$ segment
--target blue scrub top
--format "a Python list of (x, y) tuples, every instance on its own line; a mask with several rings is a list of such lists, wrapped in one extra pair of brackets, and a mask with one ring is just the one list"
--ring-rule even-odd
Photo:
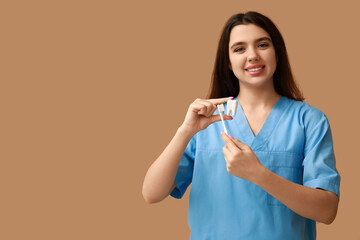
[[(228, 173), (222, 149), (225, 144), (221, 138), (222, 122), (216, 122), (198, 133), (190, 140), (183, 155), (177, 171), (175, 182), (177, 186), (170, 195), (176, 198), (182, 198), (188, 186), (192, 183), (189, 201), (188, 221), (191, 231), (191, 240), (217, 240), (222, 239), (233, 240), (270, 240), (289, 239), (293, 240), (316, 239), (316, 222), (298, 215), (258, 186)], [(239, 102), (237, 113), (233, 120), (224, 121), (230, 134), (235, 138), (250, 146), (262, 164), (271, 171), (295, 183), (314, 188), (321, 188), (339, 195), (340, 177), (336, 168), (331, 131), (327, 117), (319, 110), (305, 103), (282, 96), (271, 111), (258, 135), (254, 136)]]

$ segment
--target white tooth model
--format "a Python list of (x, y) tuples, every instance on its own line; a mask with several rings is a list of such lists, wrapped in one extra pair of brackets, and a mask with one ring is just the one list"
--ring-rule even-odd
[(227, 103), (227, 113), (225, 114), (230, 115), (230, 112), (232, 112), (232, 114), (235, 118), (236, 114), (237, 107), (238, 105), (236, 100), (228, 100)]

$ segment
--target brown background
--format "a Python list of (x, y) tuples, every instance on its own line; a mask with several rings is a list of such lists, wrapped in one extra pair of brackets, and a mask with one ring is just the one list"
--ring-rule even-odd
[(188, 191), (183, 200), (167, 199), (160, 204), (146, 205), (141, 196), (142, 181), (148, 168), (166, 146), (183, 120), (189, 104), (197, 97), (204, 98), (208, 90), (218, 40), (222, 26), (232, 14), (252, 10), (258, 11), (270, 17), (278, 26), (284, 37), (295, 77), (305, 94), (307, 102), (323, 111), (329, 118), (333, 132), (337, 165), (342, 177), (341, 188), (341, 200), (337, 218), (332, 225), (318, 224), (318, 239), (360, 239), (359, 226), (359, 139), (359, 48), (359, 7), (351, 0), (333, 1), (178, 1), (72, 1), (0, 1), (1, 130), (0, 201), (0, 239), (187, 239), (190, 233), (187, 223)]

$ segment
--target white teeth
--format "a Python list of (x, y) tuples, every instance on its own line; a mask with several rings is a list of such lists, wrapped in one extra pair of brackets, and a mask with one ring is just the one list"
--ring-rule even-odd
[(261, 67), (259, 68), (247, 69), (247, 71), (252, 71), (250, 72), (257, 71), (263, 68), (264, 67)]

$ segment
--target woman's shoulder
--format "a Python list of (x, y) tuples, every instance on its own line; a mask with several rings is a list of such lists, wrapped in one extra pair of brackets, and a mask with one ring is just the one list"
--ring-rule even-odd
[(289, 113), (290, 113), (297, 117), (302, 124), (305, 125), (316, 125), (318, 122), (323, 121), (327, 121), (327, 116), (318, 108), (306, 102), (303, 102), (292, 99), (286, 98), (289, 102), (290, 107), (288, 109)]

